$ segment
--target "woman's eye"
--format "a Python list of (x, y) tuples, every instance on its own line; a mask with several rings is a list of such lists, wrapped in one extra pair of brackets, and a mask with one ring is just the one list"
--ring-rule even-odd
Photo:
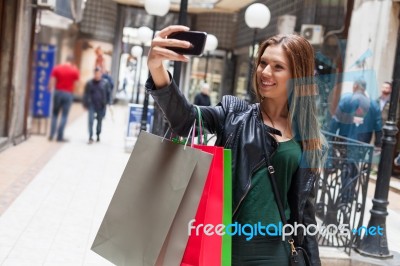
[(280, 65), (276, 65), (275, 68), (278, 69), (282, 69), (284, 68)]
[(263, 67), (264, 67), (268, 64), (264, 61), (260, 61), (259, 65)]

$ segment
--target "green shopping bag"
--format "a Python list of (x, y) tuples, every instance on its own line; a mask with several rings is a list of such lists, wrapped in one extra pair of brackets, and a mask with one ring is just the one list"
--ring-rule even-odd
[[(231, 160), (232, 162), (231, 155), (231, 150), (225, 149), (224, 152), (224, 176), (223, 199), (223, 224), (226, 226), (232, 223), (232, 179)], [(231, 250), (232, 248), (231, 235), (225, 233), (222, 237), (221, 266), (231, 266)]]

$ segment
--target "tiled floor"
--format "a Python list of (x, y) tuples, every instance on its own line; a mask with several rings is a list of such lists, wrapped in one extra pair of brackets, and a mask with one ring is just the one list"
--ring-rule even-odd
[[(70, 140), (67, 144), (49, 143), (45, 137), (32, 137), (29, 141), (32, 146), (30, 151), (25, 150), (26, 154), (22, 160), (28, 165), (34, 165), (39, 168), (37, 172), (31, 167), (26, 167), (27, 170), (11, 169), (6, 173), (13, 182), (24, 182), (14, 177), (24, 175), (24, 171), (28, 171), (25, 183), (30, 183), (16, 200), (7, 209), (0, 218), (0, 265), (112, 265), (90, 250), (91, 245), (111, 197), (121, 175), (129, 156), (125, 151), (124, 142), (125, 124), (127, 117), (127, 107), (119, 106), (114, 106), (114, 114), (112, 118), (110, 112), (104, 122), (101, 142), (87, 145), (87, 115), (82, 115), (66, 129), (65, 135)], [(9, 150), (16, 155), (10, 153), (7, 149), (7, 161), (13, 155), (15, 159), (22, 152)], [(28, 153), (34, 155), (38, 158), (29, 158)], [(8, 189), (4, 181), (3, 191)]]
[[(0, 174), (5, 178), (0, 178), (0, 216), (7, 208), (26, 187), (30, 182), (48, 162), (52, 157), (62, 146), (60, 143), (47, 141), (46, 137), (42, 135), (31, 135), (28, 141), (23, 142), (16, 146), (11, 147), (0, 153)], [(69, 115), (69, 123), (73, 123), (78, 117), (82, 116), (83, 109), (81, 104), (74, 104)]]
[(30, 147), (23, 147), (23, 144), (19, 145), (0, 154), (0, 171), (6, 178), (0, 178), (0, 214), (4, 212), (14, 200), (25, 188), (30, 182), (39, 172), (43, 167), (59, 149), (61, 145), (57, 143), (49, 143), (43, 140), (43, 137), (33, 136), (29, 139), (29, 145), (24, 145)]

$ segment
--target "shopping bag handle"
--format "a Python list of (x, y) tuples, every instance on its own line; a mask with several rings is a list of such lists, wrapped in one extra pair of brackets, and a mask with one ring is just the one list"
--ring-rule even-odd
[[(189, 138), (192, 132), (192, 140), (191, 147), (193, 148), (194, 131), (196, 130), (193, 130), (194, 126), (192, 126), (189, 131), (188, 136), (186, 139), (180, 140), (181, 139), (175, 140), (170, 137), (171, 138), (169, 139), (178, 144), (183, 144), (185, 150), (188, 143)], [(166, 132), (161, 140), (162, 143), (166, 138), (167, 135), (170, 130), (170, 128), (169, 126)], [(195, 119), (194, 125), (196, 124), (196, 120)], [(171, 133), (172, 135), (172, 132)]]
[(163, 137), (161, 141), (162, 143), (164, 141), (170, 129), (170, 127), (168, 127), (166, 132)]
[(198, 116), (198, 143), (201, 144), (207, 145), (207, 137), (205, 132), (203, 136), (203, 134), (204, 124), (202, 119), (201, 110), (199, 106), (195, 105), (194, 106), (196, 107)]
[(191, 145), (192, 149), (194, 146), (195, 130), (196, 124), (196, 120), (195, 118), (194, 123), (190, 130), (187, 139), (186, 137), (185, 147), (186, 147), (190, 136), (191, 134)]
[(202, 122), (201, 111), (199, 106), (195, 105), (195, 106), (197, 110), (198, 119), (199, 123), (198, 128), (198, 142), (199, 144), (203, 144), (202, 139), (201, 141), (202, 129)]
[[(198, 143), (203, 145), (207, 145), (207, 135), (205, 132), (203, 136), (203, 132), (204, 124), (202, 118), (200, 106), (194, 105), (195, 109), (196, 107), (198, 119), (195, 119), (186, 139), (184, 137), (181, 141), (178, 137), (178, 139), (171, 139), (176, 143), (184, 144), (184, 146), (187, 146), (189, 138), (191, 139), (191, 148), (192, 146), (193, 148), (196, 131), (196, 123), (198, 120), (198, 132), (197, 130)], [(166, 137), (171, 128), (169, 126), (161, 141), (162, 142)]]

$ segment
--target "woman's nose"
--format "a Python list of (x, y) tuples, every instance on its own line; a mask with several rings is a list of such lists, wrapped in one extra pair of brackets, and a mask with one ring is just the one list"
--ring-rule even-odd
[(263, 69), (262, 74), (266, 76), (270, 76), (271, 74), (271, 69), (270, 65), (268, 65)]

